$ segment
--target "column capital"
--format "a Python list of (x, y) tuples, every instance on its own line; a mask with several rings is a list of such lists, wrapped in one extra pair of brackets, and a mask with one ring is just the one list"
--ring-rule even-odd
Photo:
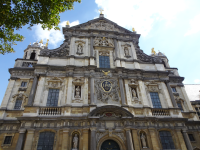
[(19, 133), (25, 133), (26, 131), (26, 129), (19, 129)]
[(28, 133), (34, 133), (35, 131), (35, 129), (29, 128), (31, 129), (27, 129)]
[(96, 129), (97, 128), (93, 127), (89, 129), (92, 131), (96, 131)]
[(63, 128), (63, 132), (69, 132), (70, 129), (68, 128)]

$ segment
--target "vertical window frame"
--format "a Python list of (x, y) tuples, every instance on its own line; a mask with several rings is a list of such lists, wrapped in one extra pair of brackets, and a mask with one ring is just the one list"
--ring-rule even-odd
[(191, 142), (196, 142), (196, 141), (193, 134), (192, 133), (188, 133), (188, 136)]
[(28, 83), (29, 82), (23, 81), (21, 83), (21, 87), (24, 88), (26, 88)]
[[(21, 99), (16, 99), (14, 107), (15, 110), (20, 110), (22, 107), (23, 100)], [(20, 104), (20, 105), (19, 106), (19, 104)]]
[[(59, 97), (60, 89), (57, 89), (49, 88), (47, 100), (46, 105), (48, 107), (57, 107), (58, 105)], [(52, 92), (54, 93), (49, 93), (52, 91), (50, 90), (57, 90)], [(53, 100), (53, 98), (55, 95), (55, 99), (56, 97), (58, 98)]]
[[(40, 148), (44, 149), (42, 148), (45, 146), (46, 147), (47, 146), (51, 146), (52, 147), (47, 149), (49, 150), (53, 150), (54, 148), (55, 141), (56, 137), (56, 133), (51, 131), (43, 131), (45, 132), (40, 132), (39, 134), (37, 146), (37, 150), (42, 150)], [(46, 140), (46, 138), (50, 138), (51, 135), (52, 136), (53, 134), (53, 140), (51, 139)], [(46, 146), (45, 144), (44, 142), (48, 142), (48, 144)], [(49, 133), (51, 133), (51, 134), (49, 137)], [(50, 140), (51, 142), (50, 144), (49, 142)], [(43, 139), (43, 141), (40, 140)], [(46, 134), (48, 135), (45, 135)]]
[(110, 68), (110, 56), (99, 55), (99, 68)]
[[(152, 102), (153, 108), (162, 108), (162, 105), (160, 100), (159, 93), (157, 92), (148, 92), (150, 93), (150, 97)], [(158, 95), (155, 95), (156, 94)]]
[(171, 87), (173, 93), (177, 93), (176, 87)]
[(172, 136), (171, 132), (170, 131), (162, 130), (163, 131), (159, 131), (159, 135), (162, 148), (163, 149), (170, 149), (168, 150), (172, 149), (176, 149), (175, 146)]

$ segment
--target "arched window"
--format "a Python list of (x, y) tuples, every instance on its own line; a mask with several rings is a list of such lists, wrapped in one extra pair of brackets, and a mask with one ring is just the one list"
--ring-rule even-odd
[(168, 131), (160, 131), (159, 133), (162, 146), (163, 149), (175, 149), (174, 143), (172, 139), (171, 133)]
[(37, 149), (38, 150), (53, 150), (54, 140), (55, 133), (53, 132), (41, 132), (39, 136), (38, 144)]
[(36, 54), (34, 50), (31, 54), (30, 59), (34, 60), (35, 58), (35, 56)]

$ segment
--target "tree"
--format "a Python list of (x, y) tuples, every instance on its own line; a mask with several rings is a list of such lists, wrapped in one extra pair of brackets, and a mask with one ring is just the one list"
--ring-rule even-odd
[(28, 29), (32, 29), (30, 28), (35, 24), (42, 24), (42, 28), (45, 29), (45, 28), (49, 29), (49, 30), (53, 28), (56, 30), (60, 30), (58, 26), (60, 22), (60, 18), (59, 13), (64, 12), (64, 11), (73, 9), (73, 6), (74, 2), (81, 2), (81, 0), (1, 0), (0, 5), (0, 54), (10, 53), (14, 52), (13, 45), (16, 45), (15, 41), (23, 41), (24, 37), (22, 35), (14, 33), (15, 30), (19, 30), (23, 26), (29, 24)]

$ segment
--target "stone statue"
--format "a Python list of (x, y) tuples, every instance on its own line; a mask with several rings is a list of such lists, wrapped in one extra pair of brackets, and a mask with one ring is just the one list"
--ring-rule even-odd
[(124, 50), (125, 56), (129, 56), (129, 52), (127, 47), (125, 47)]
[(141, 137), (141, 139), (143, 148), (147, 148), (146, 137), (142, 132)]
[(83, 49), (82, 45), (78, 44), (77, 51), (77, 53), (83, 53)]
[(76, 133), (73, 139), (73, 150), (78, 150), (78, 137)]
[(80, 98), (80, 92), (81, 90), (79, 86), (75, 89), (75, 98)]
[(132, 95), (133, 97), (137, 97), (136, 92), (134, 88), (132, 88)]

